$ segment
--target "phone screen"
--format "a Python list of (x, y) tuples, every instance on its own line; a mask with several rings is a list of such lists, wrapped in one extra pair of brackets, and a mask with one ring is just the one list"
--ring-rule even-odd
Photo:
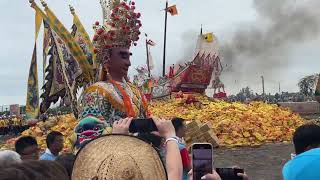
[(194, 144), (192, 147), (192, 154), (193, 172), (193, 180), (199, 180), (205, 175), (209, 173), (212, 173), (213, 166), (212, 149), (212, 145), (210, 144)]

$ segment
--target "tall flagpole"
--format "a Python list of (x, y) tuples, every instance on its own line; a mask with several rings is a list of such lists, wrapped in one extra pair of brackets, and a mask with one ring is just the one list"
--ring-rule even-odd
[(166, 57), (166, 39), (167, 27), (167, 23), (168, 7), (168, 1), (166, 1), (165, 16), (165, 22), (164, 37), (164, 42), (163, 57), (163, 72), (162, 74), (164, 78), (165, 75), (165, 69), (166, 65), (165, 67)]
[(151, 77), (150, 68), (149, 56), (148, 43), (147, 34), (145, 34), (146, 38), (146, 46), (147, 60), (148, 75), (149, 79)]
[(262, 82), (263, 97), (265, 94), (265, 89), (264, 76), (261, 76)]

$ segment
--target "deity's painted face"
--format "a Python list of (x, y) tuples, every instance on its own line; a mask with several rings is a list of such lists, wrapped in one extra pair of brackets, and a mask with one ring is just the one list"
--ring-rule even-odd
[(86, 144), (92, 140), (97, 138), (101, 136), (103, 133), (106, 126), (105, 122), (93, 116), (89, 116), (87, 117), (82, 119), (75, 128), (75, 132), (77, 135), (77, 141), (76, 145), (78, 148), (82, 147)]
[(128, 48), (112, 48), (111, 50), (110, 59), (108, 63), (109, 71), (111, 75), (115, 75), (123, 77), (127, 77), (129, 67), (131, 66), (130, 57), (132, 54), (129, 50)]

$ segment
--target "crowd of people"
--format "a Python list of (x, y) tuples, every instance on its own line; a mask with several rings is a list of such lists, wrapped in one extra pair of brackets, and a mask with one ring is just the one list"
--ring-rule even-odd
[[(0, 151), (0, 180), (39, 179), (57, 179), (61, 180), (68, 179), (103, 179), (101, 176), (113, 179), (186, 179), (192, 178), (192, 167), (189, 153), (183, 140), (185, 133), (185, 126), (182, 118), (176, 118), (171, 121), (153, 118), (159, 132), (141, 134), (137, 136), (129, 136), (129, 128), (132, 118), (126, 118), (115, 122), (113, 125), (113, 130), (110, 140), (106, 139), (103, 144), (94, 145), (95, 141), (108, 136), (100, 137), (84, 146), (77, 154), (77, 156), (71, 153), (65, 154), (61, 154), (64, 140), (62, 133), (53, 131), (48, 134), (46, 139), (47, 149), (40, 156), (39, 148), (36, 139), (30, 136), (21, 136), (15, 143), (15, 151), (7, 150)], [(107, 156), (103, 158), (99, 158), (94, 161), (97, 165), (106, 161), (114, 161), (108, 165), (110, 172), (106, 168), (103, 173), (89, 178), (87, 175), (96, 174), (97, 169), (87, 167), (83, 161), (89, 162), (92, 156), (96, 157)], [(128, 150), (118, 151), (111, 151), (116, 147), (120, 148), (124, 145), (133, 145)], [(147, 166), (155, 166), (154, 170), (157, 174), (146, 173), (141, 168), (151, 168)], [(213, 174), (209, 174), (202, 178), (209, 179), (220, 179), (214, 170)], [(145, 154), (133, 158), (132, 153), (138, 153), (133, 150), (139, 148)], [(136, 139), (140, 139), (140, 146), (135, 146), (138, 145), (130, 142)], [(122, 172), (115, 172), (110, 170), (121, 167)], [(147, 157), (151, 155), (155, 162), (150, 162)], [(86, 174), (79, 175), (79, 171), (83, 173), (82, 168), (85, 168)], [(139, 167), (139, 161), (143, 162), (146, 166)], [(111, 141), (120, 137), (124, 138), (120, 141)], [(90, 152), (93, 150), (102, 150), (93, 154)], [(133, 161), (135, 166), (130, 166), (129, 161)], [(243, 176), (247, 178), (245, 174), (239, 174), (239, 176)], [(110, 147), (113, 142), (116, 146)], [(116, 156), (119, 152), (122, 156)], [(150, 151), (158, 152), (152, 154)], [(120, 160), (125, 157), (125, 161)], [(130, 174), (133, 172), (137, 174)]]
[[(154, 179), (185, 180), (192, 180), (192, 164), (189, 152), (183, 140), (185, 133), (185, 126), (182, 118), (175, 118), (170, 121), (163, 119), (153, 118), (158, 130), (157, 132), (147, 133), (142, 133), (136, 136), (129, 135), (129, 127), (133, 118), (125, 118), (113, 123), (113, 131), (111, 135), (103, 136), (91, 141), (83, 147), (75, 154), (71, 153), (61, 154), (64, 140), (62, 133), (53, 131), (48, 134), (46, 140), (47, 148), (44, 152), (40, 153), (36, 138), (29, 136), (21, 136), (15, 143), (15, 151), (9, 150), (0, 151), (0, 180), (46, 179), (50, 180), (85, 179)], [(284, 165), (282, 173), (285, 180), (295, 180), (320, 179), (320, 175), (316, 170), (320, 164), (320, 126), (312, 124), (306, 124), (296, 129), (293, 138), (293, 142), (296, 155)], [(213, 169), (212, 173), (200, 178), (210, 180), (221, 180), (219, 174)], [(245, 173), (240, 173), (237, 175), (245, 180), (249, 179)]]
[(11, 115), (13, 116), (1, 116), (0, 119), (0, 136), (7, 135), (17, 135), (25, 130), (29, 128), (28, 124), (25, 122), (21, 116)]

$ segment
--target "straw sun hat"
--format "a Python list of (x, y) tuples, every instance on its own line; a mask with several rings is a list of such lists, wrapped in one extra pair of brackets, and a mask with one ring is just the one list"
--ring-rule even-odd
[(149, 144), (135, 137), (123, 135), (106, 135), (92, 141), (83, 147), (78, 153), (74, 165), (72, 175), (72, 180), (152, 180), (163, 180), (167, 179), (165, 169), (157, 151)]

